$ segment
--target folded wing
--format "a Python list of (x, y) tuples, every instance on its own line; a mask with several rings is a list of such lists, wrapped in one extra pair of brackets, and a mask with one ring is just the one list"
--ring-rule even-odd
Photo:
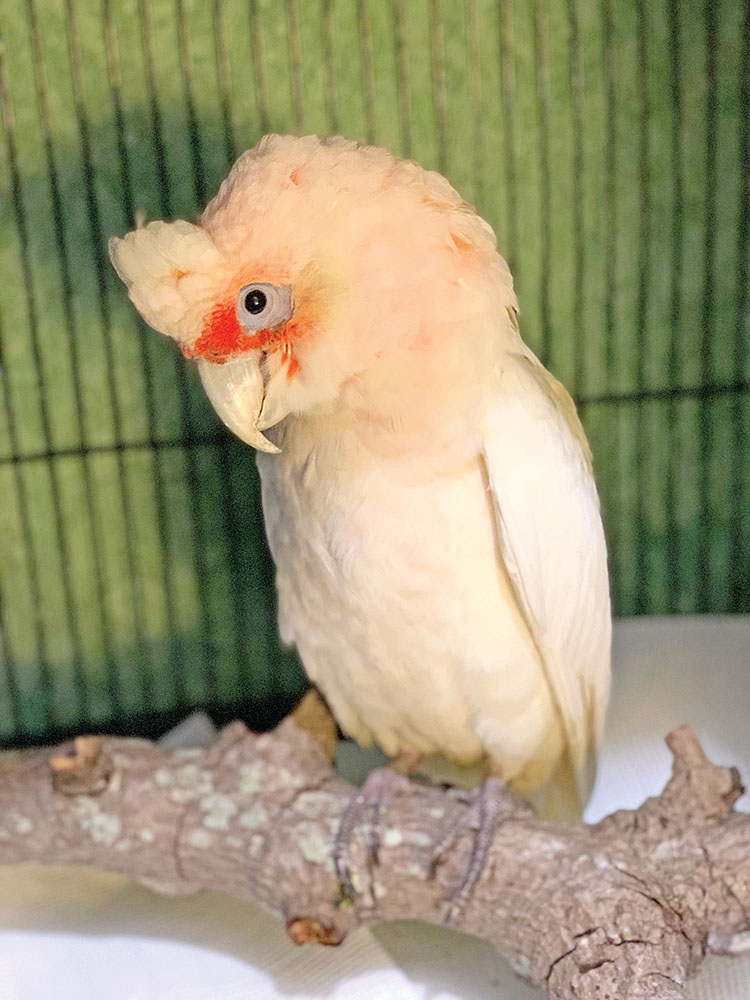
[(519, 342), (518, 352), (505, 355), (496, 373), (487, 404), (483, 455), (493, 500), (500, 553), (510, 577), (520, 609), (539, 652), (554, 701), (558, 709), (581, 802), (587, 798), (593, 768), (589, 766), (601, 733), (608, 695), (610, 671), (611, 617), (605, 542), (589, 449), (572, 401), (563, 388)]

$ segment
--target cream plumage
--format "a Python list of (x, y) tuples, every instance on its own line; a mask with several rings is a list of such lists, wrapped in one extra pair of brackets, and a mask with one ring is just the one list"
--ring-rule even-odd
[(494, 233), (440, 176), (379, 149), (341, 140), (269, 136), (240, 158), (198, 225), (154, 223), (111, 243), (111, 258), (143, 317), (196, 359), (210, 398), (229, 427), (258, 449), (266, 527), (277, 570), (282, 637), (297, 645), (310, 678), (321, 688), (342, 728), (363, 744), (374, 740), (389, 754), (440, 752), (463, 763), (487, 758), (494, 772), (529, 794), (554, 779), (585, 794), (589, 760), (601, 731), (609, 684), (610, 615), (605, 545), (588, 448), (571, 400), (519, 338), (512, 278), (495, 248)]

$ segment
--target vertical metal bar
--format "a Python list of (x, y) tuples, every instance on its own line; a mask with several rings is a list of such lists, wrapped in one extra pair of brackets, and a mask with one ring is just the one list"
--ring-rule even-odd
[[(34, 551), (33, 536), (29, 514), (31, 507), (31, 499), (20, 463), (12, 462), (12, 476), (15, 504), (19, 512), (21, 543), (20, 549), (26, 577), (29, 583), (31, 614), (30, 631), (34, 637), (36, 661), (39, 666), (40, 682), (39, 686), (45, 723), (45, 728), (51, 726), (53, 718), (51, 669), (47, 636), (42, 608), (38, 566)], [(7, 665), (8, 689), (12, 699), (11, 706), (16, 733), (20, 735), (23, 730), (23, 705), (9, 642), (4, 631), (4, 653)], [(19, 453), (14, 414), (6, 384), (2, 393), (3, 403), (13, 458)], [(4, 119), (6, 114), (5, 105), (7, 92), (5, 88), (2, 46), (0, 42), (0, 108)], [(2, 313), (0, 315), (0, 350), (3, 342)]]
[(0, 592), (0, 664), (4, 678), (4, 684), (8, 700), (8, 705), (13, 728), (7, 735), (12, 737), (15, 732), (20, 732), (22, 716), (22, 701), (14, 662), (6, 628), (2, 598), (2, 592)]
[(300, 33), (297, 0), (286, 0), (287, 35), (290, 66), (290, 75), (291, 93), (295, 127), (298, 132), (302, 132), (304, 125), (304, 92)]
[(445, 43), (443, 29), (443, 16), (441, 0), (429, 0), (428, 9), (431, 78), (432, 99), (436, 133), (438, 171), (444, 174), (447, 172), (447, 103), (445, 69)]
[[(604, 323), (605, 333), (604, 354), (606, 390), (614, 393), (616, 386), (616, 361), (615, 342), (618, 262), (617, 167), (617, 83), (615, 55), (613, 0), (601, 0), (602, 44), (602, 70), (605, 101), (604, 178), (604, 236), (605, 258)], [(605, 486), (610, 496), (609, 516), (607, 525), (610, 556), (612, 600), (615, 613), (622, 608), (620, 580), (621, 576), (621, 506), (618, 501), (621, 493), (617, 479), (620, 466), (617, 421), (613, 413), (608, 422), (608, 466), (612, 471)]]
[(160, 206), (164, 215), (171, 216), (172, 210), (168, 177), (168, 171), (164, 146), (161, 112), (157, 94), (151, 37), (151, 26), (148, 11), (148, 0), (138, 0), (138, 12), (142, 46), (144, 57), (154, 151)]
[(401, 154), (406, 157), (411, 157), (412, 151), (411, 115), (410, 92), (410, 75), (408, 53), (408, 46), (405, 35), (404, 10), (404, 0), (392, 0), (394, 23), (394, 38), (396, 62)]
[[(667, 364), (667, 380), (669, 389), (679, 384), (679, 350), (682, 316), (684, 193), (682, 153), (682, 64), (680, 27), (681, 23), (680, 0), (667, 0), (670, 32), (670, 67), (672, 112), (671, 149), (671, 171), (673, 179), (672, 244), (672, 263), (670, 279), (670, 331)], [(677, 469), (679, 458), (677, 442), (678, 430), (678, 405), (675, 399), (667, 402), (667, 412), (669, 447), (665, 476), (667, 587), (667, 611), (672, 614), (678, 611), (680, 590), (680, 542), (677, 517)]]
[(98, 519), (96, 515), (90, 459), (86, 449), (86, 435), (82, 387), (80, 377), (81, 361), (73, 307), (73, 287), (53, 139), (52, 124), (40, 31), (33, 0), (28, 0), (27, 6), (33, 57), (35, 85), (41, 120), (51, 203), (56, 252), (62, 288), (62, 311), (68, 351), (70, 356), (75, 410), (75, 432), (83, 451), (81, 463), (86, 510), (91, 532), (94, 586), (103, 627), (103, 646), (109, 671), (116, 670), (111, 640), (111, 622), (106, 602), (102, 553)]
[[(700, 346), (701, 382), (704, 386), (713, 382), (712, 335), (713, 331), (716, 210), (717, 95), (717, 69), (716, 60), (717, 28), (715, 0), (706, 0), (704, 10), (706, 57), (705, 166), (704, 263)], [(696, 581), (696, 611), (705, 613), (712, 609), (711, 549), (712, 545), (711, 463), (713, 436), (711, 420), (712, 406), (706, 398), (699, 403), (699, 506)]]
[(234, 133), (232, 110), (232, 96), (231, 79), (228, 55), (226, 45), (226, 35), (223, 4), (223, 0), (213, 0), (213, 23), (216, 66), (225, 144), (225, 158), (229, 166), (233, 163), (237, 155), (237, 148)]
[(337, 135), (340, 129), (337, 97), (333, 7), (334, 0), (323, 0), (321, 25), (322, 33), (322, 50), (324, 74), (325, 100), (326, 112), (330, 134)]
[(243, 583), (247, 569), (240, 560), (237, 540), (240, 536), (237, 500), (231, 473), (231, 442), (228, 435), (224, 435), (217, 446), (222, 494), (226, 499), (223, 522), (230, 578), (234, 649), (237, 677), (237, 697), (247, 696), (244, 685), (251, 678), (252, 666), (249, 657), (249, 644), (245, 640), (243, 625), (246, 620), (246, 614), (243, 608)]
[(515, 51), (513, 27), (513, 13), (512, 0), (500, 0), (499, 34), (501, 91), (504, 128), (504, 151), (506, 182), (506, 206), (508, 225), (507, 259), (517, 288), (520, 284), (516, 193), (514, 104), (515, 98), (515, 78), (514, 67)]
[(745, 381), (750, 331), (750, 296), (748, 289), (750, 276), (750, 0), (745, 0), (739, 90), (739, 171), (740, 185), (737, 218), (737, 267), (736, 314), (734, 336), (734, 369), (737, 386), (733, 399), (732, 413), (734, 434), (733, 472), (729, 522), (730, 528), (730, 598), (729, 611), (740, 612), (750, 610), (750, 557), (743, 516), (747, 516), (747, 484), (748, 463), (747, 445), (749, 433), (744, 402), (739, 387)]
[(541, 334), (541, 360), (546, 366), (550, 363), (552, 343), (552, 333), (550, 307), (551, 253), (550, 219), (551, 201), (549, 158), (549, 69), (547, 0), (536, 0), (534, 8), (535, 69), (536, 96), (539, 121), (539, 136), (538, 159), (540, 215), (540, 308)]
[[(164, 594), (167, 624), (172, 635), (176, 630), (176, 623), (166, 568), (168, 551), (166, 524), (166, 507), (161, 454), (155, 447), (156, 437), (156, 414), (154, 376), (146, 339), (152, 335), (133, 313), (144, 383), (144, 398), (147, 426), (152, 459), (152, 473), (156, 505), (157, 530), (160, 546), (161, 583)], [(104, 0), (103, 21), (110, 93), (113, 107), (120, 182), (123, 210), (127, 224), (131, 227), (136, 226), (136, 212), (130, 176), (130, 156), (126, 139), (126, 125), (123, 105), (118, 42), (115, 27), (112, 19), (111, 0)], [(151, 704), (153, 696), (153, 681), (152, 670), (146, 668), (141, 671), (140, 684), (143, 704)], [(139, 592), (139, 608), (142, 615), (144, 596)], [(144, 641), (142, 655), (146, 664), (148, 650)], [(177, 649), (171, 649), (172, 658), (177, 655)]]
[(366, 141), (371, 144), (375, 143), (376, 139), (375, 108), (375, 83), (373, 66), (372, 35), (367, 0), (357, 0), (357, 11), (358, 19), (362, 90)]
[(584, 194), (583, 111), (582, 104), (583, 72), (581, 48), (579, 33), (579, 14), (577, 0), (568, 0), (569, 83), (571, 94), (571, 120), (573, 140), (572, 173), (573, 205), (573, 243), (574, 265), (573, 312), (574, 327), (573, 340), (574, 366), (572, 388), (574, 397), (580, 400), (586, 389), (585, 367), (586, 351), (584, 298), (584, 243), (583, 202)]
[(472, 118), (472, 153), (473, 199), (475, 205), (482, 209), (484, 198), (484, 127), (482, 99), (479, 26), (475, 4), (470, 0), (465, 0), (464, 9), (466, 28), (466, 68), (468, 92)]
[[(649, 84), (648, 11), (647, 0), (637, 0), (637, 25), (639, 116), (638, 166), (639, 186), (639, 248), (636, 322), (636, 351), (635, 382), (637, 391), (645, 390), (646, 331), (649, 302), (649, 277), (650, 261), (651, 217), (649, 140), (650, 118)], [(636, 403), (635, 544), (636, 583), (633, 607), (634, 614), (645, 614), (649, 606), (648, 567), (648, 530), (646, 510), (646, 483), (645, 466), (647, 458), (646, 439), (646, 416), (644, 403)]]
[[(250, 660), (250, 644), (244, 631), (248, 626), (248, 609), (242, 595), (246, 592), (246, 582), (251, 569), (241, 558), (238, 541), (242, 536), (240, 516), (244, 519), (253, 519), (253, 523), (260, 526), (255, 535), (258, 542), (265, 537), (260, 498), (259, 494), (252, 506), (248, 505), (246, 496), (237, 490), (232, 473), (232, 449), (239, 446), (225, 433), (218, 444), (222, 493), (226, 498), (224, 525), (231, 589), (231, 604), (234, 623), (234, 654), (237, 667), (237, 698), (247, 698), (250, 680), (257, 686), (260, 662)], [(271, 677), (270, 652), (268, 632), (264, 632), (264, 653), (262, 661), (265, 665), (264, 690), (268, 691)], [(272, 571), (267, 575), (268, 583), (263, 589), (263, 601), (268, 605), (272, 604), (276, 594)], [(276, 617), (270, 607), (269, 618), (276, 622)]]
[(185, 102), (194, 190), (197, 205), (201, 207), (206, 203), (207, 187), (201, 149), (200, 128), (194, 99), (193, 68), (190, 52), (189, 26), (184, 11), (183, 0), (175, 0), (177, 20), (177, 40), (183, 92)]
[[(107, 274), (108, 262), (104, 255), (105, 240), (95, 189), (95, 178), (82, 67), (80, 42), (73, 0), (65, 0), (66, 25), (72, 77), (74, 102), (82, 164), (89, 230), (95, 267), (99, 317), (103, 334), (103, 344), (115, 440), (118, 444), (122, 442), (122, 420), (114, 371), (114, 356), (112, 348), (112, 329), (107, 287)], [(126, 473), (122, 451), (117, 448), (116, 459), (118, 482), (122, 506), (125, 542), (125, 559), (130, 585), (134, 624), (139, 647), (144, 648), (143, 622), (139, 620), (136, 586), (136, 563), (132, 530), (133, 518)], [(118, 675), (109, 677), (110, 695), (114, 712), (119, 716), (122, 706), (121, 679)]]
[(613, 0), (602, 0), (603, 54), (603, 68), (606, 110), (605, 161), (605, 256), (606, 260), (605, 273), (605, 364), (607, 389), (613, 392), (615, 367), (616, 283), (618, 266), (617, 251), (618, 222), (617, 213), (617, 186), (616, 131), (617, 97), (614, 46), (614, 29), (612, 7)]
[[(10, 170), (13, 211), (16, 226), (29, 326), (31, 355), (34, 368), (34, 391), (39, 403), (44, 445), (50, 452), (52, 447), (51, 423), (44, 386), (38, 315), (31, 265), (30, 243), (15, 141), (15, 119), (4, 54), (0, 48), (0, 108)], [(68, 566), (68, 548), (63, 517), (57, 466), (51, 461), (47, 466), (52, 496), (55, 540), (59, 556), (66, 623), (72, 641), (74, 658), (74, 680), (81, 718), (87, 717), (88, 695), (85, 676), (82, 669), (82, 649)], [(50, 724), (55, 724), (54, 694), (48, 652), (48, 642), (41, 609), (41, 592), (37, 570), (35, 565), (29, 577), (37, 619), (36, 630), (43, 656), (40, 662), (40, 686), (45, 715)], [(22, 476), (19, 496), (24, 542), (33, 553), (33, 537), (29, 515), (32, 503)], [(5, 395), (9, 430), (14, 454), (19, 453), (15, 425), (15, 416), (6, 391)]]
[[(136, 319), (143, 376), (149, 444), (153, 458), (153, 476), (155, 499), (155, 510), (160, 551), (161, 584), (164, 595), (167, 627), (173, 640), (169, 647), (169, 667), (173, 677), (179, 674), (183, 660), (181, 643), (177, 637), (176, 615), (167, 566), (169, 551), (166, 493), (163, 471), (162, 452), (157, 446), (156, 427), (155, 381), (146, 339), (152, 335), (141, 320)], [(108, 0), (105, 10), (105, 31), (107, 35), (108, 70), (115, 114), (120, 178), (125, 215), (130, 226), (136, 225), (135, 208), (130, 177), (130, 158), (125, 137), (125, 124), (122, 106), (117, 40), (113, 25), (109, 21), (111, 11)], [(165, 163), (155, 155), (160, 190), (168, 196), (168, 188), (161, 183), (166, 181)], [(159, 107), (151, 99), (152, 124), (159, 121)], [(147, 81), (151, 79), (153, 68), (146, 58)], [(160, 148), (161, 137), (159, 133), (154, 135), (155, 151)], [(152, 99), (155, 92), (149, 91)]]
[(255, 86), (256, 104), (259, 118), (260, 134), (267, 134), (270, 130), (270, 121), (269, 102), (265, 70), (262, 23), (258, 4), (258, 0), (249, 0), (249, 7), (251, 46)]

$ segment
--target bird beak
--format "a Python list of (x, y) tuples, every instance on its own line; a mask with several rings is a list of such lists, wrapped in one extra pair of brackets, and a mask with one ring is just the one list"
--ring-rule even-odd
[(279, 453), (280, 449), (264, 436), (260, 428), (266, 429), (284, 417), (284, 412), (276, 419), (268, 419), (271, 409), (276, 413), (281, 413), (280, 407), (267, 394), (257, 354), (253, 352), (223, 364), (218, 364), (202, 359), (198, 359), (198, 368), (202, 383), (210, 401), (221, 419), (229, 429), (243, 441), (258, 450), (270, 453)]
[(258, 429), (264, 430), (276, 425), (290, 413), (289, 401), (288, 380), (285, 368), (281, 366), (272, 374), (268, 375), (265, 379), (263, 404), (257, 422)]

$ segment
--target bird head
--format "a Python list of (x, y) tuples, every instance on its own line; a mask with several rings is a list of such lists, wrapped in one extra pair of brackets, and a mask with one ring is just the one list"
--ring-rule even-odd
[(451, 380), (460, 367), (455, 359), (481, 349), (461, 335), (473, 315), (487, 315), (488, 306), (516, 308), (510, 273), (495, 249), (494, 234), (443, 177), (374, 147), (361, 147), (349, 140), (268, 136), (239, 159), (196, 225), (183, 221), (151, 223), (109, 243), (110, 256), (138, 311), (149, 325), (174, 339), (186, 357), (196, 360), (205, 389), (220, 417), (239, 438), (264, 451), (279, 450), (262, 433), (291, 414), (304, 414), (349, 398), (359, 406), (398, 410), (414, 384), (431, 372)]

